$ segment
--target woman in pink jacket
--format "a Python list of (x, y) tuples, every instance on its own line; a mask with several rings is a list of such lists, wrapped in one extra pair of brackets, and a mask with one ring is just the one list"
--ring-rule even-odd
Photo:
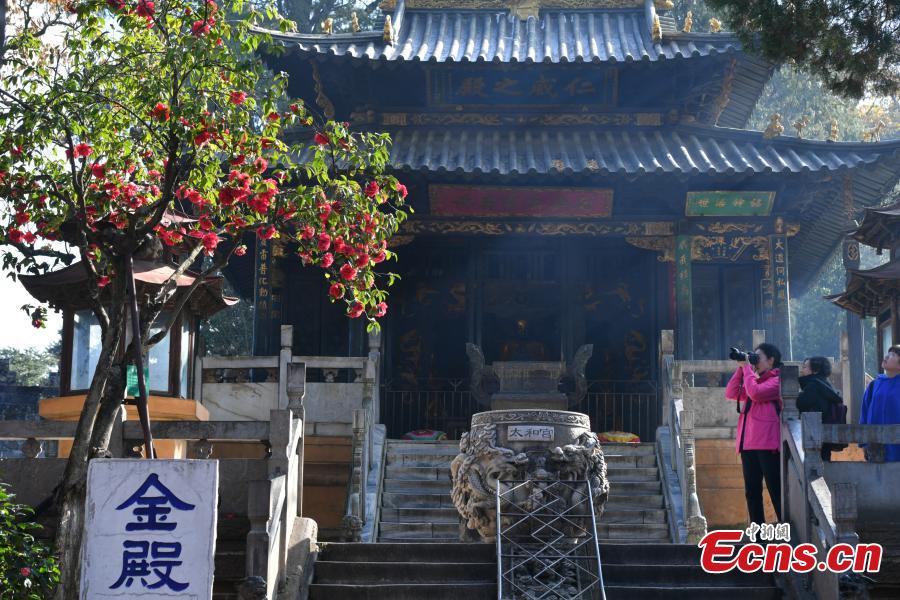
[(756, 365), (752, 365), (745, 360), (741, 360), (739, 366), (726, 386), (726, 398), (737, 402), (737, 409), (740, 414), (737, 427), (736, 448), (741, 457), (745, 487), (745, 493), (750, 521), (761, 524), (765, 522), (764, 508), (762, 494), (762, 483), (764, 479), (779, 521), (781, 516), (780, 471), (780, 416), (782, 405), (780, 393), (779, 369), (782, 365), (780, 352), (776, 346), (765, 342), (755, 349), (759, 359)]

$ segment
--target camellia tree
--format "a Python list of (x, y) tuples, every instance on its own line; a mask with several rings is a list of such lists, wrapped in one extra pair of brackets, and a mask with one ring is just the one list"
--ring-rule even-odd
[[(0, 239), (7, 247), (2, 267), (10, 273), (39, 273), (77, 260), (87, 275), (89, 304), (101, 328), (102, 344), (58, 497), (60, 520), (56, 541), (62, 575), (57, 598), (76, 598), (88, 460), (106, 454), (113, 423), (125, 396), (127, 366), (136, 365), (141, 389), (138, 406), (150, 444), (141, 360), (147, 348), (163, 338), (172, 319), (159, 319), (164, 307), (177, 313), (204, 278), (219, 272), (232, 255), (246, 253), (246, 239), (282, 239), (303, 264), (323, 269), (333, 301), (345, 303), (348, 318), (368, 319), (372, 328), (387, 309), (385, 287), (392, 277), (377, 265), (392, 256), (385, 243), (404, 219), (405, 187), (385, 172), (389, 141), (385, 135), (351, 132), (347, 123), (321, 121), (299, 102), (287, 101), (285, 75), (267, 76), (255, 51), (268, 36), (255, 26), (263, 21), (290, 28), (273, 10), (261, 10), (236, 0), (218, 4), (210, 0), (69, 0), (59, 26), (39, 29), (26, 22), (7, 38), (0, 84)], [(173, 274), (154, 293), (137, 298), (132, 270), (134, 259), (160, 260), (177, 256)], [(189, 268), (200, 272), (186, 291), (176, 283)], [(46, 308), (30, 311), (36, 327), (42, 324)]]

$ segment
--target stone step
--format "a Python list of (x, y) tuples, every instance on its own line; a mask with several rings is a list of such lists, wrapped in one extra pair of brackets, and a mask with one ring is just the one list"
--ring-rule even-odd
[(624, 494), (620, 489), (612, 489), (608, 500), (606, 504), (606, 509), (653, 508), (665, 508), (664, 497), (660, 494)]
[(661, 491), (661, 485), (659, 481), (620, 481), (610, 480), (610, 494), (623, 495), (627, 495), (639, 493), (653, 493)]
[(607, 471), (607, 477), (612, 482), (623, 481), (658, 481), (659, 477), (658, 468), (654, 467), (620, 467), (617, 465), (612, 467), (608, 466)]
[(403, 466), (402, 464), (389, 466), (385, 470), (383, 477), (393, 479), (418, 480), (441, 480), (450, 481), (450, 468)]
[[(699, 564), (693, 565), (649, 565), (645, 564), (629, 565), (603, 563), (603, 571), (604, 583), (609, 586), (633, 586), (637, 588), (644, 586), (653, 587), (681, 586), (688, 587), (695, 586), (716, 587), (766, 587), (774, 585), (774, 580), (771, 574), (761, 573), (745, 573), (735, 570), (729, 573), (717, 574), (706, 573)], [(604, 556), (601, 550), (601, 562)]]
[(449, 494), (452, 486), (451, 480), (417, 480), (389, 479), (385, 478), (383, 482), (383, 492), (403, 492), (414, 493), (418, 492), (429, 493), (444, 493)]
[(459, 523), (402, 522), (386, 522), (382, 521), (379, 525), (379, 529), (378, 540), (386, 540), (397, 538), (409, 539), (428, 538), (458, 539), (459, 533)]
[(694, 566), (700, 564), (700, 550), (698, 546), (689, 544), (657, 543), (636, 548), (625, 542), (615, 541), (607, 541), (601, 544), (601, 560), (604, 565), (620, 564), (625, 565), (687, 565)]
[(374, 585), (402, 583), (492, 583), (496, 581), (496, 562), (474, 563), (470, 562), (450, 563), (426, 563), (416, 564), (415, 568), (410, 568), (410, 562), (336, 562), (318, 560), (315, 565), (315, 582), (322, 583), (364, 584)]
[(450, 508), (454, 507), (448, 489), (447, 493), (413, 493), (391, 492), (386, 491), (382, 493), (382, 507), (393, 508)]
[(640, 523), (661, 524), (666, 524), (666, 511), (663, 509), (610, 509), (605, 511), (599, 521), (599, 523), (640, 524)]
[(651, 455), (655, 456), (655, 443), (621, 444), (601, 443), (600, 447), (605, 456), (611, 455), (614, 456), (646, 456)]
[(420, 542), (414, 543), (379, 543), (375, 544), (365, 543), (326, 543), (320, 544), (319, 560), (353, 562), (386, 562), (439, 563), (443, 562), (458, 563), (484, 563), (496, 560), (496, 548), (494, 544), (472, 543), (447, 543), (437, 546)]
[(387, 454), (385, 465), (389, 468), (393, 466), (434, 468), (445, 469), (449, 470), (453, 457), (444, 455), (430, 454)]
[(408, 455), (412, 454), (442, 456), (453, 458), (459, 453), (459, 446), (458, 442), (404, 442), (389, 441), (387, 448), (387, 455)]
[(458, 600), (462, 598), (469, 600), (495, 600), (497, 595), (496, 584), (492, 583), (456, 583), (452, 584), (434, 583), (369, 585), (311, 584), (309, 596), (309, 600)]
[(451, 523), (455, 524), (459, 522), (459, 516), (456, 508), (389, 508), (383, 507), (381, 510), (381, 522), (399, 522), (416, 523), (420, 522), (437, 523)]
[(698, 598), (705, 600), (782, 600), (782, 592), (776, 587), (739, 587), (683, 586), (679, 585), (654, 587), (646, 586), (605, 586), (606, 600), (680, 600)]
[(651, 467), (657, 467), (656, 455), (639, 455), (635, 456), (613, 455), (605, 455), (605, 461), (608, 468), (627, 468), (636, 467), (640, 468)]
[(620, 538), (637, 539), (652, 539), (662, 541), (670, 540), (670, 533), (668, 525), (664, 524), (656, 524), (650, 523), (646, 524), (610, 523), (601, 520), (597, 525), (597, 535), (602, 539), (616, 539)]

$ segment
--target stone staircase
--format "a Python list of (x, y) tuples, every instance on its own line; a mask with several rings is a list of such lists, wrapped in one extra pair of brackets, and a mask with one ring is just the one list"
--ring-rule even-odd
[[(457, 541), (459, 537), (459, 517), (450, 497), (450, 463), (458, 452), (458, 442), (412, 442), (389, 440), (383, 482), (378, 540), (398, 542), (428, 542)], [(665, 542), (671, 540), (657, 464), (654, 443), (640, 444), (603, 444), (611, 487), (610, 498), (598, 525), (599, 539), (620, 542)]]
[[(309, 600), (483, 600), (497, 598), (496, 546), (492, 544), (434, 543), (402, 543), (383, 542), (374, 544), (324, 543), (316, 563), (313, 583), (310, 588)], [(715, 575), (705, 573), (699, 565), (699, 550), (696, 546), (675, 544), (620, 544), (608, 542), (600, 546), (607, 600), (681, 600), (685, 598), (701, 598), (705, 600), (780, 600), (783, 596), (772, 575), (735, 573)]]
[(322, 544), (315, 568), (313, 583), (310, 587), (309, 600), (459, 600), (490, 600), (496, 598), (496, 550), (493, 544), (433, 543), (382, 543), (375, 544), (355, 543), (332, 543)]
[(725, 574), (707, 574), (700, 566), (700, 550), (696, 545), (677, 544), (619, 543), (607, 542), (600, 545), (601, 559), (607, 600), (679, 600), (687, 598), (696, 598), (704, 600), (779, 600), (784, 596), (777, 586), (773, 575), (760, 573), (747, 574), (736, 571)]

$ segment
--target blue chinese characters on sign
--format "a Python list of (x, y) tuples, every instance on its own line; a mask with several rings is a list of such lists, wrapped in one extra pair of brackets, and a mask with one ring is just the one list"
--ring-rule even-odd
[[(184, 591), (189, 585), (178, 581), (172, 571), (183, 564), (181, 557), (181, 543), (163, 539), (130, 539), (123, 542), (122, 567), (120, 576), (109, 588), (131, 587), (135, 580), (139, 580), (142, 587), (148, 589), (166, 588), (176, 592)], [(118, 506), (115, 510), (131, 510), (134, 520), (126, 524), (126, 532), (143, 532), (135, 537), (159, 535), (174, 531), (177, 525), (173, 511), (193, 511), (196, 507), (179, 499), (159, 480), (158, 474), (152, 473), (130, 497)]]

